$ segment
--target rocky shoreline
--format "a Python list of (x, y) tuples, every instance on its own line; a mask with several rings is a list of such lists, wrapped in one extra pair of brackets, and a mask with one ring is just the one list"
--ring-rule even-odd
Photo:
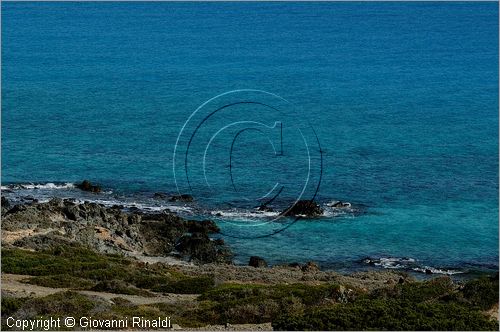
[[(93, 202), (76, 203), (71, 199), (62, 199), (56, 198), (44, 203), (35, 202), (11, 206), (6, 198), (2, 197), (2, 240), (3, 248), (16, 248), (29, 250), (42, 251), (61, 245), (75, 245), (89, 248), (101, 254), (115, 254), (133, 258), (148, 264), (160, 263), (175, 266), (188, 275), (207, 274), (215, 275), (218, 282), (238, 281), (247, 282), (285, 283), (299, 281), (317, 281), (350, 280), (364, 287), (372, 288), (371, 284), (396, 283), (404, 279), (412, 279), (408, 275), (389, 272), (369, 272), (355, 275), (360, 277), (346, 277), (334, 272), (321, 271), (320, 267), (312, 261), (305, 264), (293, 263), (269, 267), (263, 258), (254, 256), (250, 257), (249, 266), (236, 266), (231, 263), (232, 252), (217, 235), (219, 229), (213, 221), (207, 220), (200, 221), (188, 220), (168, 211), (157, 213), (147, 213), (139, 211), (126, 211), (120, 206), (107, 207)], [(297, 211), (304, 213), (300, 203)], [(318, 209), (317, 205), (311, 204), (314, 210)]]
[(222, 240), (209, 237), (218, 232), (218, 227), (213, 221), (207, 220), (201, 222), (184, 219), (173, 213), (165, 212), (160, 213), (124, 212), (120, 206), (108, 207), (101, 204), (86, 202), (79, 204), (70, 199), (53, 199), (46, 203), (35, 203), (11, 206), (6, 199), (2, 197), (2, 245), (38, 250), (46, 249), (54, 245), (65, 243), (77, 243), (93, 249), (100, 253), (119, 254), (130, 256), (174, 257), (196, 263), (231, 262), (231, 253)]
[[(130, 256), (150, 261), (155, 257), (159, 260), (166, 259), (172, 262), (176, 259), (199, 264), (210, 263), (232, 263), (232, 253), (217, 234), (220, 231), (216, 223), (210, 220), (196, 221), (183, 218), (167, 209), (154, 213), (142, 211), (136, 208), (127, 208), (121, 205), (111, 206), (89, 201), (80, 202), (71, 198), (53, 198), (47, 202), (40, 202), (35, 198), (22, 196), (12, 206), (6, 197), (2, 195), (2, 238), (4, 245), (36, 250), (42, 250), (59, 243), (77, 243), (93, 249), (100, 253)], [(322, 215), (323, 209), (314, 201), (302, 200), (285, 207), (279, 215), (286, 217), (316, 218)], [(158, 191), (151, 197), (156, 200), (166, 200), (170, 202), (192, 203), (194, 199), (191, 195), (183, 194), (174, 195)], [(103, 193), (103, 187), (85, 180), (80, 183), (73, 184), (74, 188), (93, 194)], [(251, 257), (248, 265), (256, 267), (267, 267), (267, 263), (261, 257)], [(335, 208), (351, 207), (350, 203), (337, 202)], [(270, 206), (261, 206), (258, 210), (273, 211)], [(292, 263), (291, 267), (296, 267), (298, 263)]]

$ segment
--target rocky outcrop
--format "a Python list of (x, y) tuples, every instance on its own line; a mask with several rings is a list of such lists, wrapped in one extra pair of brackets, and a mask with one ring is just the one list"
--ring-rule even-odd
[(320, 268), (318, 264), (310, 261), (311, 262), (308, 262), (300, 268), (304, 272), (315, 272), (320, 271)]
[(282, 212), (281, 215), (286, 216), (294, 216), (292, 217), (298, 216), (311, 218), (321, 216), (323, 213), (323, 209), (315, 202), (311, 200), (299, 200), (289, 207)]
[(190, 195), (186, 194), (182, 194), (180, 195), (174, 195), (170, 197), (169, 201), (174, 202), (193, 202), (194, 198)]
[(218, 232), (218, 226), (210, 220), (200, 221), (187, 220), (168, 212), (153, 214), (137, 212), (125, 212), (119, 207), (107, 207), (101, 204), (86, 202), (81, 204), (77, 204), (69, 200), (54, 199), (46, 203), (37, 203), (26, 205), (16, 205), (3, 215), (2, 222), (2, 240), (9, 239), (6, 244), (40, 250), (65, 241), (70, 241), (79, 243), (104, 253), (118, 253), (127, 255), (138, 254), (150, 256), (166, 256), (178, 251), (182, 258), (200, 263), (204, 263), (230, 260), (230, 252), (221, 240), (213, 241), (209, 235)]
[(193, 233), (218, 233), (220, 230), (216, 223), (211, 220), (196, 221), (190, 220), (188, 221), (187, 222), (188, 232)]
[(257, 256), (251, 256), (249, 260), (249, 264), (247, 265), (257, 268), (267, 267), (268, 265), (266, 261), (262, 258)]
[(1, 209), (1, 213), (2, 215), (6, 213), (10, 208), (10, 203), (6, 197), (2, 196), (1, 199), (1, 203), (0, 207)]
[(231, 253), (223, 246), (223, 242), (221, 238), (213, 242), (206, 233), (198, 232), (193, 233), (182, 236), (176, 246), (176, 250), (184, 257), (186, 257), (191, 261), (205, 263), (231, 263)]
[(95, 193), (99, 193), (102, 191), (101, 187), (97, 185), (93, 185), (89, 180), (85, 180), (81, 182), (83, 183), (77, 184), (76, 183), (76, 187), (84, 191), (92, 192)]

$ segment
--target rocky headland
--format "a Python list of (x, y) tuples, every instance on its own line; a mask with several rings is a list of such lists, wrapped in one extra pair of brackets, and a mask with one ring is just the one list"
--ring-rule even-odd
[(231, 262), (231, 253), (222, 240), (209, 237), (219, 231), (216, 224), (211, 220), (199, 221), (186, 220), (170, 212), (155, 213), (125, 212), (121, 206), (108, 207), (93, 202), (76, 203), (71, 200), (55, 198), (46, 203), (36, 203), (12, 206), (3, 198), (2, 213), (2, 246), (11, 246), (37, 250), (44, 250), (55, 245), (75, 243), (91, 248), (100, 253), (111, 254), (121, 254), (127, 256), (174, 257), (197, 263)]

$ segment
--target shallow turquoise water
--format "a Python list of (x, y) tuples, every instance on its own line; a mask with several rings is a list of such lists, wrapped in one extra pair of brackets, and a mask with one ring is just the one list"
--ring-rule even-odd
[[(2, 183), (71, 182), (89, 178), (104, 185), (111, 192), (109, 198), (149, 204), (153, 192), (176, 190), (171, 161), (178, 133), (191, 113), (206, 100), (232, 89), (257, 89), (272, 92), (295, 104), (299, 117), (291, 117), (295, 124), (312, 124), (323, 149), (322, 182), (317, 198), (323, 205), (338, 198), (353, 203), (355, 210), (347, 213), (334, 212), (321, 219), (297, 222), (276, 236), (254, 239), (225, 238), (237, 254), (236, 261), (244, 263), (249, 255), (261, 255), (272, 262), (317, 260), (326, 266), (346, 266), (364, 257), (412, 257), (424, 265), (459, 268), (469, 265), (498, 267), (498, 5), (494, 3), (49, 3), (2, 3)], [(305, 168), (299, 137), (290, 135), (285, 121), (287, 159), (275, 157), (267, 140), (258, 131), (244, 133), (235, 145), (234, 174), (240, 192), (250, 195), (270, 191), (276, 177), (294, 189), (275, 202), (279, 207), (293, 198)], [(189, 214), (215, 217), (212, 211), (222, 211), (221, 228), (232, 235), (266, 234), (282, 225), (273, 223), (258, 227), (236, 227), (226, 221), (259, 222), (267, 219), (251, 214), (255, 201), (240, 200), (225, 177), (228, 150), (225, 141), (215, 142), (209, 154), (211, 190), (197, 189), (199, 204)], [(249, 106), (233, 107), (232, 121), (250, 119), (259, 112)], [(264, 112), (256, 117), (269, 125), (282, 118)], [(74, 191), (55, 190), (43, 195), (75, 195)], [(219, 128), (226, 119), (213, 119), (212, 125)], [(204, 146), (195, 144), (193, 152), (202, 153)], [(198, 168), (192, 177), (202, 178)], [(35, 189), (29, 195), (41, 195)]]

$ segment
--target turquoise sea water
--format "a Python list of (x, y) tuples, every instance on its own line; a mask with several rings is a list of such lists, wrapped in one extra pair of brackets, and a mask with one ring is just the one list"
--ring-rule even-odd
[[(312, 220), (300, 220), (275, 236), (253, 239), (225, 237), (241, 264), (251, 255), (260, 255), (272, 262), (317, 260), (324, 266), (350, 269), (365, 257), (382, 258), (386, 267), (415, 259), (414, 265), (453, 269), (498, 268), (498, 3), (59, 3), (2, 3), (2, 184), (57, 183), (75, 182), (88, 178), (105, 186), (107, 194), (86, 196), (72, 188), (17, 189), (9, 196), (79, 196), (109, 202), (125, 202), (148, 208), (170, 208), (194, 218), (216, 218), (224, 231), (231, 235), (264, 235), (283, 226), (279, 223), (266, 223), (258, 227), (239, 227), (229, 222), (254, 225), (271, 220), (273, 215), (254, 212), (255, 201), (242, 201), (222, 174), (227, 170), (228, 147), (216, 140), (209, 151), (210, 190), (194, 192), (198, 203), (172, 206), (151, 198), (154, 192), (175, 192), (176, 185), (172, 170), (173, 153), (178, 134), (191, 113), (213, 96), (235, 89), (257, 89), (277, 94), (295, 105), (294, 124), (311, 124), (320, 140), (323, 160), (321, 185), (316, 198), (326, 210), (325, 216)], [(303, 163), (300, 137), (289, 135), (283, 121), (287, 159), (275, 157), (267, 139), (257, 130), (244, 132), (235, 143), (233, 171), (239, 191), (251, 196), (270, 191), (277, 176), (291, 186), (300, 182), (307, 166)], [(282, 119), (253, 105), (233, 106), (232, 121), (258, 119), (269, 125)], [(351, 201), (353, 208), (346, 211), (328, 208), (327, 204), (335, 200)], [(277, 208), (284, 208), (295, 191), (274, 202)], [(220, 128), (226, 120), (213, 118), (211, 125)], [(204, 146), (194, 143), (193, 151), (203, 152)], [(201, 178), (198, 168), (192, 177)]]

